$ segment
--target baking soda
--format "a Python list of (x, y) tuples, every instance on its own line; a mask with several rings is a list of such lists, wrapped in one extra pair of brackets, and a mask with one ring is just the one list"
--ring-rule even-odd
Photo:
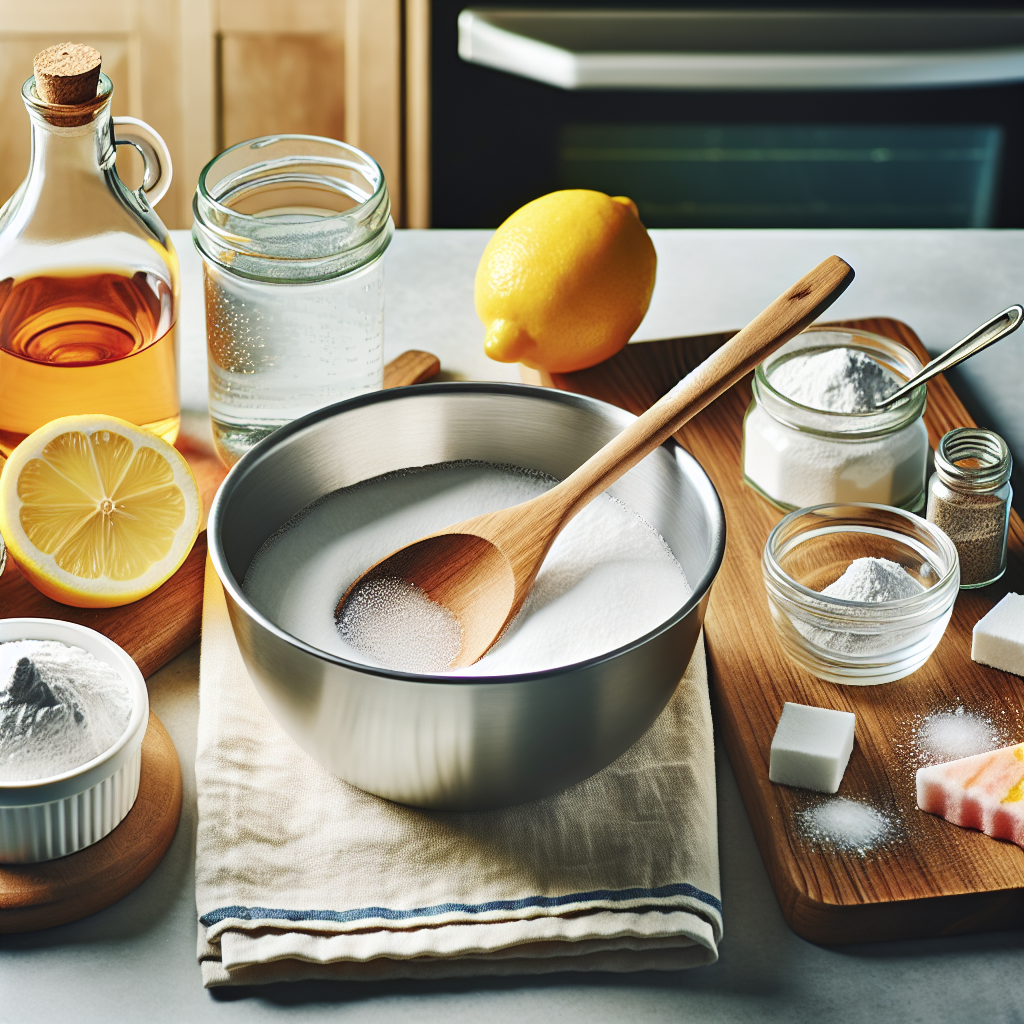
[[(869, 604), (913, 597), (926, 589), (899, 564), (885, 558), (865, 557), (854, 560), (839, 578), (820, 592), (825, 596)], [(866, 623), (864, 632), (828, 628), (795, 621), (796, 628), (813, 643), (838, 653), (861, 656), (880, 655), (908, 645), (932, 627), (896, 631), (872, 632), (870, 621)]]
[[(282, 629), (319, 649), (353, 661), (434, 673), (452, 643), (451, 627), (415, 594), (389, 591), (383, 595), (388, 609), (379, 623), (367, 616), (339, 630), (334, 619), (338, 601), (357, 577), (394, 550), (461, 520), (520, 503), (544, 492), (557, 482), (549, 476), (520, 469), (466, 461), (398, 471), (335, 492), (306, 507), (267, 542), (250, 565), (242, 587), (254, 605)], [(684, 572), (661, 536), (630, 508), (605, 493), (583, 508), (553, 543), (524, 606), (501, 639), (476, 665), (457, 670), (459, 675), (502, 675), (553, 669), (603, 655), (646, 635), (679, 611), (691, 593)], [(419, 648), (402, 631), (411, 629), (446, 640)], [(421, 650), (423, 660), (414, 669), (409, 655)]]
[(892, 601), (911, 597), (923, 592), (925, 588), (907, 572), (903, 566), (886, 558), (864, 557), (853, 561), (840, 578), (822, 590), (824, 595), (850, 601), (869, 602)]
[(799, 353), (774, 365), (768, 380), (774, 389), (792, 401), (814, 409), (842, 413), (870, 412), (884, 399), (898, 390), (900, 383), (895, 376), (862, 350), (838, 347), (804, 355)]
[(129, 724), (133, 707), (133, 693), (118, 671), (82, 649), (55, 641), (19, 640), (0, 644), (0, 782), (25, 782), (49, 778), (77, 768), (106, 752), (121, 738)]
[(837, 797), (796, 812), (796, 819), (799, 830), (804, 837), (816, 843), (835, 849), (864, 855), (889, 839), (894, 831), (891, 820), (869, 804), (844, 797)]
[[(794, 354), (776, 361), (768, 369), (768, 383), (773, 390), (796, 404), (780, 411), (778, 398), (766, 403), (760, 396), (744, 420), (743, 472), (746, 479), (774, 501), (791, 509), (832, 502), (870, 502), (914, 508), (922, 497), (929, 447), (926, 429), (920, 417), (907, 422), (898, 415), (880, 411), (874, 418), (869, 415), (880, 400), (893, 393), (902, 383), (894, 374), (862, 350), (840, 345), (832, 348)], [(821, 332), (821, 339), (850, 337), (841, 333)], [(823, 414), (835, 414), (830, 421)]]

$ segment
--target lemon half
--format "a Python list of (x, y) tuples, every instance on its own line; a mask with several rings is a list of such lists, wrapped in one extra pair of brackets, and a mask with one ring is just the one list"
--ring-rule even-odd
[(30, 435), (11, 453), (0, 475), (0, 533), (23, 574), (47, 597), (77, 607), (110, 607), (130, 603), (152, 592), (170, 577), (186, 558), (199, 532), (202, 506), (196, 481), (185, 459), (169, 443), (119, 418), (101, 415), (81, 415), (55, 419)]

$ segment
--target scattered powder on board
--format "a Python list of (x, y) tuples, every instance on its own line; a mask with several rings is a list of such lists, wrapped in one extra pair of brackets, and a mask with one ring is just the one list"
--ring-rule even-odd
[(460, 621), (450, 610), (429, 598), (425, 591), (397, 577), (387, 577), (373, 580), (356, 588), (337, 623), (341, 637), (374, 663), (401, 670), (423, 672), (441, 672), (449, 667), (461, 648), (463, 630)]
[(867, 354), (857, 349), (839, 347), (804, 355), (799, 353), (777, 364), (770, 373), (769, 380), (774, 389), (794, 402), (811, 408), (840, 413), (855, 413), (871, 411), (883, 399), (897, 390), (900, 384), (895, 376)]
[(915, 734), (915, 745), (923, 763), (943, 763), (995, 749), (1002, 745), (1000, 732), (991, 719), (983, 715), (966, 711), (962, 706), (954, 710), (934, 712), (919, 722)]
[(0, 643), (0, 782), (23, 782), (48, 778), (81, 766), (111, 748), (124, 733), (132, 716), (133, 696), (127, 683), (116, 670), (82, 649), (54, 641), (22, 640)]
[[(364, 570), (400, 547), (455, 522), (525, 501), (549, 489), (556, 481), (551, 477), (513, 467), (463, 461), (394, 472), (335, 492), (308, 506), (269, 539), (251, 563), (242, 586), (256, 607), (287, 632), (324, 651), (362, 663), (398, 665), (369, 653), (368, 646), (380, 653), (381, 633), (370, 645), (354, 646), (351, 628), (345, 637), (336, 625), (334, 611), (343, 593)], [(691, 594), (685, 573), (662, 537), (634, 511), (605, 493), (581, 510), (554, 542), (525, 604), (500, 641), (475, 665), (458, 671), (460, 675), (494, 675), (536, 671), (572, 664), (610, 652), (650, 632), (677, 612)], [(431, 656), (411, 671), (438, 672), (436, 649)], [(401, 615), (418, 607), (405, 593)], [(429, 621), (437, 612), (420, 604)]]
[(891, 820), (869, 804), (844, 797), (835, 797), (799, 811), (795, 815), (799, 831), (806, 838), (820, 845), (839, 850), (865, 855), (891, 838), (894, 828)]

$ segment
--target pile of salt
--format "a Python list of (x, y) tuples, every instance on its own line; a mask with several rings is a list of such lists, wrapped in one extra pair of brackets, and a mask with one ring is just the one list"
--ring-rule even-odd
[(818, 844), (839, 850), (856, 853), (863, 856), (891, 837), (893, 826), (889, 819), (876, 809), (867, 804), (844, 797), (837, 797), (797, 812), (796, 817), (800, 831), (807, 838)]
[(948, 762), (994, 749), (1000, 745), (1000, 735), (991, 720), (983, 716), (968, 712), (961, 706), (952, 711), (934, 712), (923, 719), (916, 731), (915, 741), (920, 756), (929, 763)]

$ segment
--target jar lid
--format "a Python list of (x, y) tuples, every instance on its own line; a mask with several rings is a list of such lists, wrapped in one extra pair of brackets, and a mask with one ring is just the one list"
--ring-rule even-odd
[(936, 472), (943, 483), (956, 490), (983, 493), (996, 490), (1009, 480), (1012, 469), (1012, 457), (1006, 443), (998, 434), (984, 428), (964, 427), (951, 430), (943, 436), (936, 451), (934, 462)]

